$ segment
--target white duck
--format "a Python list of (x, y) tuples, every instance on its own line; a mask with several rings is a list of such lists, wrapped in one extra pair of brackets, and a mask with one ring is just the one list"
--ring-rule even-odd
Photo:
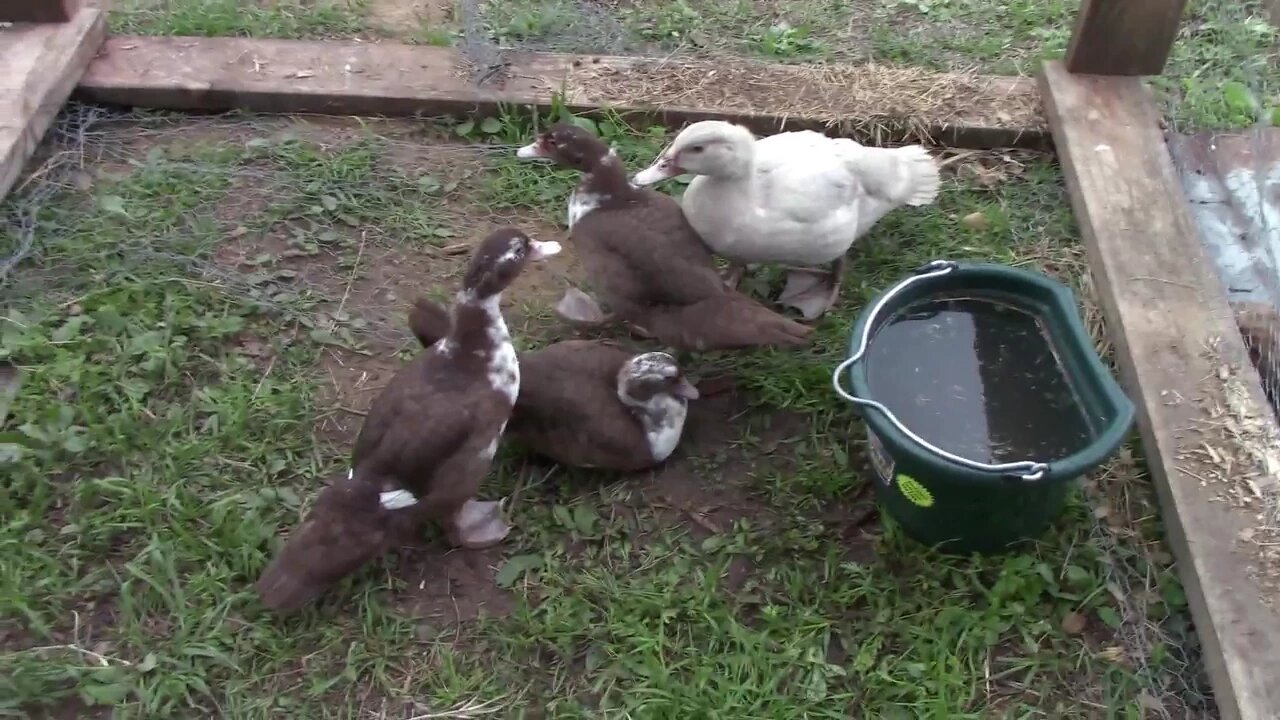
[[(801, 311), (807, 321), (820, 317), (836, 302), (847, 249), (887, 213), (901, 205), (926, 205), (936, 200), (940, 173), (934, 158), (920, 145), (893, 148), (866, 147), (850, 139), (831, 138), (813, 131), (786, 132), (758, 139), (746, 128), (723, 121), (703, 121), (687, 126), (651, 166), (633, 176), (633, 183), (643, 186), (683, 174), (696, 174), (683, 196), (683, 213), (711, 250), (735, 264), (728, 284), (737, 285), (746, 263), (781, 262), (791, 265), (786, 286), (778, 301)], [(826, 272), (815, 266), (834, 263)]]

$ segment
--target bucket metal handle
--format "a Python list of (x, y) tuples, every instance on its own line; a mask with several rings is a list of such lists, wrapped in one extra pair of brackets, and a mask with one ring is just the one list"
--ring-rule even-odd
[(900, 421), (889, 408), (877, 401), (856, 396), (845, 390), (840, 379), (853, 364), (863, 359), (879, 314), (892, 298), (914, 283), (945, 275), (958, 269), (957, 262), (946, 260), (935, 260), (918, 267), (914, 274), (900, 281), (874, 305), (863, 327), (858, 347), (852, 355), (837, 366), (832, 375), (832, 383), (836, 392), (847, 401), (880, 412), (901, 432), (918, 444), (934, 454), (947, 460), (979, 471), (1014, 475), (1026, 481), (1037, 481), (1044, 477), (1048, 468), (1047, 463), (1035, 461), (1023, 461), (992, 464), (978, 462), (949, 452), (930, 443), (915, 433)]

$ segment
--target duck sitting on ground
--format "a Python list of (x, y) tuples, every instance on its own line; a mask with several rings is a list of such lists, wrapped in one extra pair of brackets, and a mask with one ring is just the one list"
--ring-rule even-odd
[(803, 345), (813, 329), (791, 320), (726, 285), (716, 271), (713, 256), (685, 218), (677, 201), (661, 192), (633, 187), (627, 180), (625, 167), (613, 149), (587, 130), (562, 121), (519, 150), (518, 158), (548, 158), (562, 166), (584, 171), (584, 177), (569, 199), (568, 222), (572, 244), (595, 288), (610, 309), (612, 318), (604, 313), (594, 299), (579, 291), (569, 291), (556, 309), (564, 317), (582, 324), (598, 324), (615, 318), (626, 322), (638, 333), (680, 350), (729, 349), (768, 345)]
[[(689, 382), (671, 356), (660, 351), (636, 354), (611, 341), (569, 340), (520, 354), (521, 389), (506, 432), (537, 453), (565, 466), (629, 472), (647, 469), (665, 461), (678, 446), (684, 427), (690, 400), (699, 398), (699, 391)], [(444, 307), (421, 297), (409, 314), (410, 329), (423, 346), (430, 346), (448, 333), (452, 321)]]
[(521, 387), (518, 360), (499, 306), (501, 294), (528, 263), (560, 252), (559, 243), (535, 241), (515, 228), (499, 228), (477, 247), (452, 308), (449, 331), (394, 376), (372, 403), (353, 448), (351, 471), (343, 478), (321, 491), (312, 511), (265, 570), (256, 585), (266, 607), (289, 611), (310, 602), (335, 582), (396, 545), (409, 541), (427, 519), (442, 523), (449, 543), (466, 548), (484, 548), (502, 541), (509, 533), (500, 502), (481, 502), (473, 499), (490, 466)]
[[(832, 138), (813, 131), (784, 132), (759, 139), (742, 126), (722, 121), (702, 121), (687, 126), (649, 167), (634, 176), (635, 185), (646, 186), (677, 175), (695, 174), (681, 201), (686, 217), (711, 250), (735, 264), (728, 283), (735, 288), (745, 264), (778, 262), (793, 265), (779, 302), (799, 310), (808, 321), (821, 317), (836, 301), (849, 247), (887, 213), (903, 205), (918, 206), (935, 202), (940, 181), (938, 164), (920, 144), (896, 148), (866, 147), (850, 139)], [(828, 271), (817, 270), (816, 266), (832, 263)]]

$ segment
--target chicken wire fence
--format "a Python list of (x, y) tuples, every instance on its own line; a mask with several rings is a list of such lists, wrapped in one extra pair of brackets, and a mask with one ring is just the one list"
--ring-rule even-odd
[[(209, 131), (256, 130), (268, 121), (255, 118), (197, 118), (144, 116), (71, 103), (62, 112), (24, 178), (0, 208), (0, 310), (19, 309), (36, 297), (69, 305), (104, 278), (103, 267), (110, 264), (120, 271), (163, 264), (181, 275), (184, 281), (207, 283), (230, 293), (255, 294), (256, 301), (285, 313), (300, 310), (261, 292), (261, 272), (215, 261), (208, 247), (194, 248), (182, 242), (182, 227), (117, 246), (99, 248), (96, 255), (70, 255), (59, 251), (69, 229), (52, 210), (70, 194), (84, 191), (102, 167), (135, 168), (147, 165), (155, 145), (183, 135)], [(638, 33), (625, 3), (602, 0), (555, 0), (551, 2), (507, 2), (500, 9), (479, 0), (461, 0), (457, 5), (461, 29), (458, 46), (472, 64), (473, 82), (483, 83), (514, 49), (620, 55), (663, 55), (700, 52), (699, 38), (652, 25)], [(1153, 615), (1144, 599), (1157, 583), (1150, 566), (1126, 549), (1132, 536), (1100, 515), (1090, 535), (1107, 559), (1108, 587), (1122, 611), (1117, 635), (1124, 646), (1118, 654), (1148, 681), (1142, 702), (1154, 718), (1213, 718), (1190, 628)], [(1273, 294), (1251, 304), (1232, 306), (1265, 391), (1273, 407), (1280, 392), (1280, 297)], [(1274, 253), (1280, 246), (1280, 175), (1261, 168), (1236, 189), (1241, 198), (1255, 197), (1259, 218), (1245, 229), (1261, 252)], [(269, 194), (275, 171), (250, 164), (197, 168), (199, 159), (165, 158), (170, 169), (233, 174), (236, 182), (247, 182)], [(409, 337), (401, 316), (394, 313), (365, 316), (357, 330), (371, 340), (397, 344)], [(1243, 87), (1258, 107), (1258, 124), (1269, 122), (1263, 111), (1267, 94), (1276, 92), (1263, 61), (1243, 63)], [(1157, 652), (1176, 654), (1176, 673), (1148, 667), (1148, 661)], [(416, 144), (412, 139), (387, 137), (382, 142), (407, 150)], [(324, 323), (323, 310), (310, 309), (314, 323)], [(1270, 267), (1280, 267), (1280, 258), (1271, 258)], [(394, 172), (388, 165), (376, 172)]]
[[(164, 268), (180, 281), (200, 283), (283, 312), (310, 313), (313, 324), (322, 325), (332, 308), (300, 308), (263, 290), (261, 270), (218, 261), (216, 250), (234, 239), (214, 233), (208, 243), (190, 244), (191, 224), (183, 222), (87, 253), (66, 251), (88, 230), (66, 214), (91, 198), (98, 210), (115, 203), (109, 190), (94, 185), (121, 173), (158, 169), (173, 177), (225, 181), (233, 191), (220, 198), (221, 207), (197, 206), (190, 215), (244, 219), (260, 209), (254, 202), (289, 191), (273, 167), (255, 162), (207, 163), (196, 156), (164, 150), (188, 142), (234, 143), (241, 147), (288, 131), (289, 118), (207, 117), (123, 113), (73, 103), (63, 111), (19, 186), (0, 209), (7, 224), (0, 245), (0, 310), (20, 310), (35, 301), (68, 306), (115, 276)], [(1100, 516), (1091, 528), (1091, 542), (1104, 552), (1107, 586), (1122, 610), (1114, 653), (1116, 660), (1133, 665), (1147, 684), (1143, 700), (1156, 716), (1168, 718), (1212, 718), (1190, 626), (1184, 621), (1154, 616), (1146, 599), (1159, 589), (1151, 565), (1127, 549), (1132, 542), (1131, 531)], [(356, 331), (368, 340), (394, 344), (407, 340), (400, 300), (385, 303), (388, 312), (365, 316)], [(391, 133), (392, 126), (379, 126), (384, 157), (411, 156), (421, 141)], [(370, 162), (376, 176), (349, 180), (393, 189), (401, 186), (387, 180), (399, 171), (390, 163)], [(311, 140), (332, 150), (355, 141), (352, 137), (333, 139), (321, 134)], [(479, 148), (460, 146), (443, 152), (511, 153), (510, 147)], [(1175, 658), (1156, 667), (1150, 663), (1157, 652)], [(346, 276), (345, 266), (334, 271)]]
[[(335, 128), (316, 118), (129, 112), (70, 102), (59, 115), (18, 183), (0, 208), (0, 310), (21, 309), (34, 301), (70, 306), (111, 278), (137, 271), (173, 273), (173, 281), (196, 283), (301, 321), (308, 326), (339, 326), (359, 341), (395, 347), (410, 339), (400, 298), (389, 300), (397, 288), (372, 285), (367, 291), (384, 301), (358, 304), (342, 295), (381, 253), (436, 253), (454, 262), (461, 256), (453, 246), (468, 239), (446, 237), (452, 218), (421, 202), (423, 195), (439, 196), (444, 171), (435, 167), (482, 166), (488, 157), (513, 153), (514, 145), (428, 145), (417, 140), (420, 128), (413, 123), (353, 124)], [(348, 245), (314, 257), (333, 260), (308, 261), (302, 294), (280, 292), (295, 276), (273, 278), (260, 257), (219, 257), (218, 251), (240, 239), (292, 233), (293, 239), (307, 233)], [(173, 192), (175, 199), (196, 186), (225, 187), (174, 216), (109, 243), (93, 242), (94, 229), (83, 217), (129, 217), (133, 211), (112, 187), (132, 174), (150, 184), (132, 191), (153, 194), (142, 200), (162, 202), (163, 193)], [(327, 172), (321, 158), (339, 153), (333, 176), (310, 177), (270, 161), (268, 146), (288, 148), (290, 139), (298, 140), (302, 172), (312, 163), (319, 173)], [(357, 231), (353, 226), (361, 222), (327, 206), (345, 194), (365, 206), (372, 222)], [(476, 207), (473, 220), (506, 221), (502, 211)], [(382, 211), (400, 218), (381, 225), (372, 217)], [(213, 156), (228, 150), (245, 156), (231, 161)], [(356, 267), (344, 264), (355, 254)]]

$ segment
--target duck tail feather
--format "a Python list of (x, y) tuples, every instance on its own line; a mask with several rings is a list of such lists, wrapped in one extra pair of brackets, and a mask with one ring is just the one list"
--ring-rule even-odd
[(794, 346), (808, 344), (813, 328), (790, 319), (740, 293), (732, 292), (677, 310), (652, 314), (642, 325), (662, 342), (678, 347), (697, 351), (731, 349), (775, 345)]
[(415, 300), (414, 305), (409, 314), (408, 322), (410, 330), (425, 349), (429, 347), (448, 334), (451, 326), (451, 320), (448, 309), (441, 304), (424, 297), (420, 297)]
[(869, 195), (890, 208), (905, 205), (917, 206), (931, 204), (936, 200), (940, 185), (940, 171), (937, 163), (927, 149), (919, 144), (895, 148), (861, 147), (847, 156), (852, 169)]
[(937, 163), (928, 150), (919, 144), (894, 149), (900, 163), (902, 180), (901, 185), (903, 191), (901, 201), (904, 205), (915, 206), (931, 204), (936, 200), (940, 185), (940, 171)]
[(294, 611), (315, 600), (326, 588), (324, 584), (315, 581), (304, 572), (294, 561), (293, 554), (286, 550), (273, 559), (255, 584), (255, 589), (259, 595), (264, 606), (276, 612)]
[(284, 545), (264, 570), (255, 584), (255, 588), (265, 606), (279, 613), (296, 610), (316, 599), (330, 587), (377, 556), (385, 549), (388, 530), (383, 518), (362, 509), (363, 502), (353, 501), (352, 492), (355, 482), (349, 478), (324, 489), (308, 517), (288, 537)]
[(737, 314), (741, 319), (734, 318), (736, 324), (740, 325), (745, 333), (763, 340), (766, 345), (800, 346), (810, 343), (814, 328), (787, 317), (744, 296), (740, 296), (747, 302), (738, 304), (740, 309)]

